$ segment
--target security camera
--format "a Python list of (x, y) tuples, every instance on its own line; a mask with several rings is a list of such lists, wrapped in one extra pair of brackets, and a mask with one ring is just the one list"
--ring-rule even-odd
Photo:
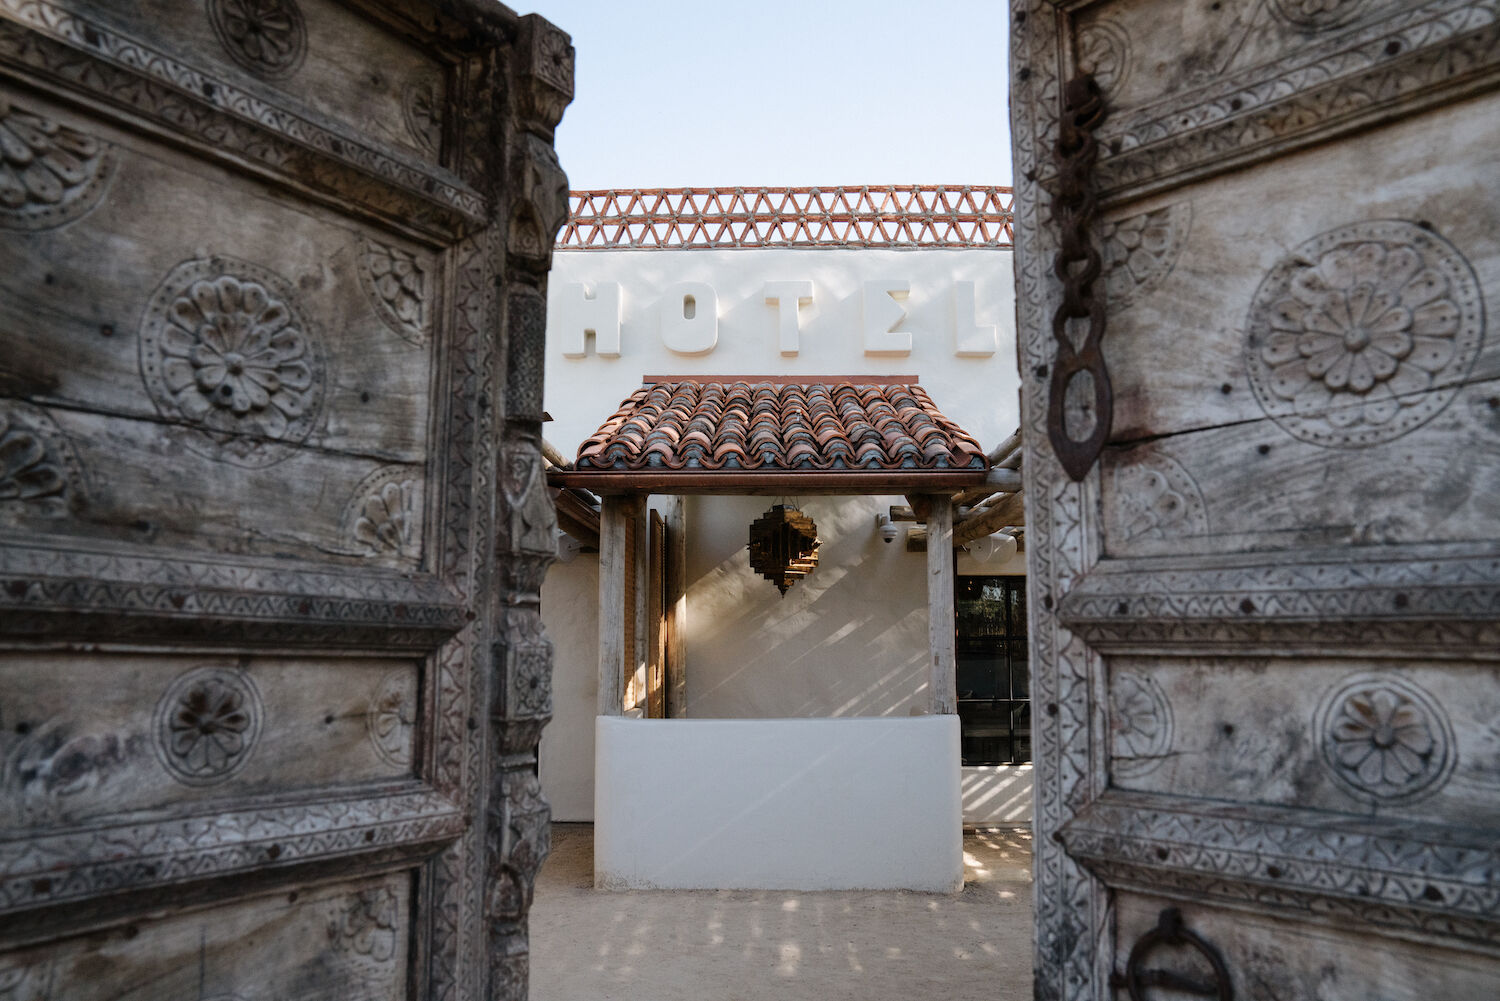
[(880, 514), (877, 518), (877, 522), (880, 534), (884, 542), (888, 544), (894, 541), (900, 533), (900, 529), (898, 525), (892, 521), (888, 514)]

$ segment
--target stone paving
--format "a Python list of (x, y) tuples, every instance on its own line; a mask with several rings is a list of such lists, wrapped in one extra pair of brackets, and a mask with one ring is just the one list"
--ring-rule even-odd
[(555, 824), (552, 854), (539, 876), (531, 920), (533, 1001), (900, 1001), (921, 997), (939, 1001), (1023, 1001), (1031, 998), (1031, 835), (1027, 829), (965, 835), (966, 884), (961, 894), (939, 895), (896, 891), (808, 892), (764, 891), (596, 891), (592, 889), (592, 827), (585, 824)]

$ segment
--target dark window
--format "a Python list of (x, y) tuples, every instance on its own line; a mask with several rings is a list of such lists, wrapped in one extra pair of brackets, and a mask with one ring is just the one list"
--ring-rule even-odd
[(1029, 685), (1024, 576), (958, 576), (956, 586), (956, 678), (962, 738), (962, 760), (964, 765), (1022, 763), (1031, 761)]

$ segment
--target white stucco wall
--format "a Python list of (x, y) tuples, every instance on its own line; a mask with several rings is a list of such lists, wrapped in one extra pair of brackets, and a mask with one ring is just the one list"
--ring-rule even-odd
[(597, 718), (597, 820), (594, 841), (595, 885), (611, 889), (903, 889), (957, 893), (963, 881), (958, 758), (959, 730), (954, 715), (900, 719), (748, 720), (638, 720), (608, 716)]
[[(546, 379), (547, 439), (568, 457), (648, 375), (916, 375), (941, 409), (990, 449), (1018, 424), (1011, 253), (1003, 250), (768, 250), (558, 251), (549, 281), (549, 326)], [(745, 547), (747, 528), (776, 498), (693, 497), (687, 502), (688, 592), (685, 645), (688, 715), (695, 717), (903, 716), (926, 703), (927, 628), (924, 554), (907, 554), (902, 540), (884, 544), (876, 531), (875, 515), (905, 498), (800, 497), (823, 539), (819, 568), (782, 598), (772, 584), (750, 571)], [(596, 645), (597, 557), (582, 556), (572, 564), (553, 567), (543, 591), (543, 617), (557, 647), (554, 718), (542, 741), (542, 780), (558, 820), (591, 819)], [(660, 332), (663, 303), (680, 310), (680, 300), (666, 293), (680, 282), (707, 282), (717, 298), (717, 339), (710, 351), (690, 355), (669, 349)], [(563, 336), (556, 325), (578, 315), (576, 283), (600, 294), (604, 282), (617, 284), (621, 297), (618, 358), (598, 354), (599, 336)], [(908, 313), (881, 350), (911, 335), (907, 353), (867, 354), (865, 282), (905, 280), (910, 294), (897, 302)], [(764, 301), (767, 282), (810, 281), (814, 296), (799, 309), (796, 354), (783, 353), (778, 306)], [(966, 292), (958, 283), (972, 283), (974, 325), (994, 327), (994, 353), (975, 355), (973, 332), (961, 320)], [(987, 564), (973, 572), (1024, 572), (1024, 557), (1004, 571)]]

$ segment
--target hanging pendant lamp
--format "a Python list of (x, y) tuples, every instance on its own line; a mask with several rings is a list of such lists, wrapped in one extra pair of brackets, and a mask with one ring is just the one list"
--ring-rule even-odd
[(783, 596), (793, 584), (810, 574), (817, 567), (819, 542), (815, 523), (800, 510), (777, 504), (750, 525), (748, 546), (751, 567), (776, 585)]

